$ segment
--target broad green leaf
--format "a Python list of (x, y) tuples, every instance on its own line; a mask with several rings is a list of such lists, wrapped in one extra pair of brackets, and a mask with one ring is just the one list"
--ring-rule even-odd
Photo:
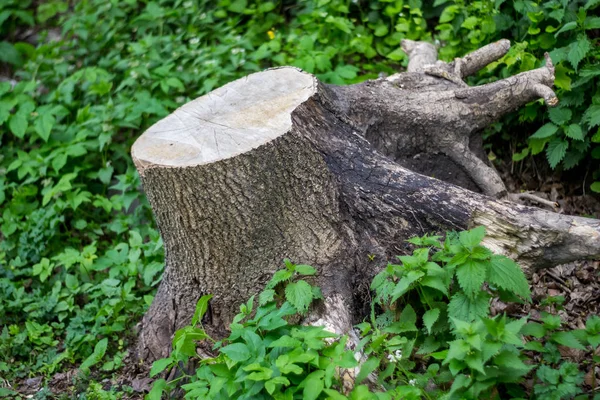
[(158, 374), (165, 370), (169, 365), (173, 363), (173, 358), (169, 357), (169, 358), (160, 359), (153, 362), (150, 372), (150, 377), (153, 377)]
[(288, 284), (285, 289), (285, 296), (287, 301), (288, 301), (297, 309), (299, 313), (304, 313), (308, 311), (308, 308), (312, 300), (312, 293), (311, 286), (307, 282), (303, 281), (300, 281)]
[(476, 293), (480, 291), (483, 283), (485, 279), (488, 268), (485, 262), (473, 259), (469, 259), (457, 267), (456, 271), (456, 275), (459, 283), (464, 292), (470, 297), (474, 297)]
[(393, 290), (392, 295), (390, 302), (394, 302), (404, 294), (410, 289), (411, 284), (423, 277), (425, 273), (421, 271), (409, 271), (406, 276), (402, 277), (398, 283)]
[(590, 186), (590, 188), (593, 192), (600, 193), (600, 181), (595, 181), (597, 182), (593, 182)]
[(305, 384), (303, 392), (302, 400), (316, 400), (324, 389), (324, 384), (323, 379), (324, 375), (324, 371), (320, 370), (317, 370), (308, 375), (303, 382)]
[(220, 352), (227, 355), (232, 361), (238, 362), (242, 362), (250, 358), (251, 354), (248, 348), (245, 344), (241, 343), (235, 343), (224, 347), (220, 349)]
[(284, 270), (280, 270), (276, 272), (271, 280), (267, 283), (266, 288), (269, 289), (273, 289), (278, 284), (291, 278), (293, 274), (292, 270), (286, 269)]
[(380, 363), (379, 359), (374, 357), (370, 357), (368, 360), (361, 365), (360, 372), (357, 374), (355, 383), (356, 382), (358, 384), (368, 377), (368, 375), (377, 369)]
[(546, 328), (541, 324), (533, 322), (528, 322), (530, 323), (525, 324), (521, 330), (521, 334), (525, 335), (526, 336), (532, 336), (536, 338), (540, 339), (544, 337), (546, 333)]
[(471, 250), (476, 246), (480, 244), (484, 237), (486, 232), (484, 226), (479, 226), (467, 231), (463, 231), (459, 233), (459, 239), (462, 245), (469, 250)]
[(165, 379), (159, 379), (154, 382), (151, 391), (146, 395), (144, 399), (147, 400), (161, 400), (163, 391), (164, 389), (167, 385), (167, 383)]
[(580, 350), (585, 350), (585, 346), (583, 346), (579, 340), (574, 336), (572, 332), (568, 331), (559, 331), (561, 332), (556, 332), (551, 336), (551, 340), (561, 345)]
[(558, 107), (549, 109), (549, 115), (550, 119), (554, 124), (559, 125), (563, 125), (571, 119), (572, 115), (572, 111), (567, 108)]
[(534, 134), (529, 137), (529, 139), (540, 139), (547, 138), (553, 135), (557, 132), (558, 128), (559, 127), (552, 123), (547, 123), (537, 130)]
[(582, 141), (584, 139), (584, 135), (583, 130), (582, 130), (580, 125), (576, 124), (570, 124), (565, 130), (565, 135), (572, 139), (578, 140)]
[(530, 299), (530, 291), (528, 282), (521, 268), (513, 260), (501, 255), (493, 255), (490, 260), (490, 266), (487, 278), (491, 284), (492, 284), (508, 291), (511, 291), (522, 298), (526, 299)]
[(578, 37), (578, 40), (570, 44), (569, 49), (568, 56), (568, 60), (576, 71), (580, 62), (587, 54), (591, 48), (591, 44), (587, 36), (583, 35)]
[(590, 105), (585, 112), (583, 118), (582, 118), (589, 126), (591, 128), (595, 126), (600, 125), (600, 105), (594, 104), (596, 105)]
[(34, 129), (43, 140), (47, 142), (51, 132), (52, 128), (56, 121), (53, 115), (52, 116), (48, 111), (37, 117), (34, 122)]
[(546, 151), (546, 155), (550, 166), (554, 169), (558, 164), (564, 157), (569, 146), (569, 142), (561, 138), (558, 137), (551, 140), (548, 144)]
[(584, 28), (587, 30), (600, 29), (600, 17), (592, 17), (588, 16), (584, 21)]
[(295, 272), (299, 274), (300, 275), (309, 276), (314, 275), (316, 274), (316, 270), (313, 266), (299, 264), (295, 266)]
[(563, 25), (560, 30), (558, 30), (555, 34), (555, 36), (557, 36), (562, 33), (565, 32), (567, 32), (576, 29), (577, 25), (577, 22), (573, 21)]
[(478, 318), (487, 316), (489, 309), (489, 295), (485, 292), (481, 290), (474, 299), (468, 298), (465, 294), (460, 292), (453, 295), (448, 306), (448, 312), (449, 316), (465, 321), (472, 321)]
[(23, 138), (27, 129), (28, 125), (28, 119), (27, 114), (22, 112), (18, 112), (10, 117), (9, 121), (8, 126), (12, 133), (19, 138)]
[(600, 5), (600, 0), (587, 0), (587, 1), (584, 7), (585, 10), (593, 9), (599, 5)]
[(431, 330), (434, 324), (437, 320), (438, 319), (440, 314), (440, 310), (436, 308), (434, 308), (424, 313), (423, 318), (423, 323), (427, 330), (428, 334), (431, 334)]

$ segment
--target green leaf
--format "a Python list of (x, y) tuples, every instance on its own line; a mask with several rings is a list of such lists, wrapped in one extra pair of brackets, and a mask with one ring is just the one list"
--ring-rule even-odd
[(456, 274), (458, 281), (461, 287), (467, 295), (472, 298), (475, 294), (481, 290), (481, 287), (485, 279), (488, 268), (486, 263), (478, 260), (469, 259), (464, 263), (456, 268)]
[(501, 255), (493, 255), (490, 260), (490, 266), (487, 278), (492, 284), (508, 291), (514, 292), (514, 293), (522, 298), (526, 299), (530, 299), (530, 291), (527, 279), (521, 268), (513, 260)]
[(301, 264), (295, 266), (295, 272), (299, 274), (300, 275), (308, 276), (315, 275), (317, 270), (313, 267), (308, 265), (301, 265)]
[(43, 140), (47, 142), (51, 132), (52, 128), (56, 121), (53, 115), (48, 112), (46, 112), (39, 116), (38, 116), (34, 122), (34, 129)]
[(572, 21), (563, 25), (560, 30), (555, 33), (555, 37), (556, 37), (561, 33), (570, 31), (576, 29), (577, 25), (577, 23), (576, 21)]
[(587, 349), (581, 343), (574, 335), (572, 331), (563, 331), (554, 333), (551, 337), (551, 340), (561, 345), (576, 349), (583, 350)]
[(546, 151), (546, 155), (550, 166), (554, 169), (558, 164), (564, 157), (569, 146), (569, 142), (561, 138), (553, 138), (548, 144)]
[(159, 379), (154, 382), (151, 391), (145, 396), (145, 400), (161, 400), (163, 391), (166, 386), (167, 386), (167, 382), (163, 379)]
[(105, 338), (96, 343), (93, 353), (85, 360), (83, 362), (80, 366), (80, 370), (89, 370), (89, 368), (99, 363), (105, 355), (109, 339)]
[(280, 270), (276, 272), (271, 280), (267, 283), (266, 288), (269, 289), (273, 289), (278, 284), (291, 278), (294, 272), (288, 269), (284, 269), (286, 270)]
[(476, 246), (480, 244), (486, 234), (485, 227), (481, 226), (477, 227), (467, 231), (463, 231), (459, 233), (459, 239), (462, 245), (469, 250), (471, 250)]
[(600, 17), (589, 17), (588, 15), (584, 21), (584, 29), (588, 30), (599, 29), (600, 29)]
[(299, 340), (291, 337), (287, 335), (283, 335), (285, 336), (282, 336), (278, 339), (272, 342), (268, 345), (269, 348), (286, 347), (292, 347), (294, 348), (299, 347), (303, 344)]
[(208, 304), (211, 299), (212, 299), (213, 295), (204, 295), (198, 300), (194, 314), (191, 321), (191, 325), (194, 326), (199, 322), (201, 321), (204, 315), (208, 309)]
[(238, 362), (242, 362), (250, 358), (251, 354), (248, 348), (245, 344), (241, 343), (235, 343), (224, 347), (220, 349), (220, 352), (225, 354), (233, 361)]
[(581, 141), (584, 139), (584, 134), (582, 129), (580, 125), (576, 124), (570, 124), (565, 130), (565, 135), (570, 138)]
[(529, 139), (540, 139), (547, 138), (553, 135), (557, 132), (558, 128), (558, 126), (557, 126), (552, 123), (547, 123), (538, 129), (534, 134), (529, 137)]
[(395, 301), (409, 290), (412, 283), (416, 281), (425, 275), (425, 273), (421, 271), (409, 271), (406, 276), (402, 277), (398, 283), (395, 287), (392, 293), (390, 303)]
[(570, 109), (566, 108), (556, 107), (557, 108), (553, 108), (549, 109), (549, 115), (550, 119), (554, 124), (558, 125), (562, 125), (569, 121), (572, 117), (572, 113)]
[(520, 333), (526, 336), (532, 336), (536, 338), (540, 339), (544, 337), (546, 333), (546, 328), (541, 324), (533, 322), (530, 322), (523, 326)]
[(569, 50), (567, 58), (576, 71), (581, 60), (583, 60), (591, 48), (591, 44), (589, 40), (586, 35), (580, 35), (578, 40), (574, 42), (569, 45)]
[(360, 372), (357, 374), (355, 383), (356, 382), (358, 384), (365, 380), (368, 376), (370, 374), (377, 369), (380, 363), (379, 359), (374, 357), (370, 357), (368, 360), (361, 365)]
[(275, 292), (273, 289), (267, 289), (260, 293), (259, 298), (259, 305), (262, 306), (274, 300)]
[(311, 286), (307, 282), (303, 281), (299, 281), (292, 283), (288, 284), (285, 289), (285, 294), (286, 300), (290, 302), (301, 314), (307, 312), (312, 300), (312, 293)]
[(585, 5), (584, 8), (585, 10), (592, 9), (596, 7), (600, 4), (600, 0), (588, 0)]
[(590, 186), (590, 188), (593, 192), (600, 193), (600, 181), (594, 181)]
[(434, 308), (424, 313), (423, 318), (423, 323), (427, 330), (428, 334), (431, 334), (431, 329), (439, 317), (440, 313), (440, 309)]
[(595, 104), (597, 105), (592, 105), (588, 107), (583, 116), (582, 120), (584, 120), (589, 126), (591, 128), (595, 126), (600, 125), (600, 105)]
[(451, 300), (448, 306), (448, 312), (449, 316), (465, 321), (472, 321), (478, 318), (487, 316), (489, 309), (489, 296), (486, 292), (482, 291), (477, 294), (476, 297), (472, 299), (466, 296), (466, 294), (459, 292), (452, 296)]
[(303, 382), (305, 386), (304, 387), (302, 400), (316, 400), (324, 389), (324, 383), (323, 381), (324, 371), (320, 370), (317, 370), (308, 375)]
[(28, 125), (28, 119), (27, 114), (22, 112), (18, 112), (11, 116), (9, 121), (8, 126), (12, 133), (19, 138), (23, 138), (27, 129)]
[(150, 372), (150, 377), (153, 377), (158, 374), (165, 370), (167, 367), (173, 363), (173, 358), (169, 357), (169, 358), (160, 359), (153, 362)]

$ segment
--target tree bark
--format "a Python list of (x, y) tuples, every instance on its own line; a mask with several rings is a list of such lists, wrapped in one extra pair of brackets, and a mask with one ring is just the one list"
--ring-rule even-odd
[(482, 86), (469, 87), (461, 80), (501, 56), (509, 49), (508, 41), (494, 43), (451, 63), (438, 62), (436, 48), (429, 44), (404, 41), (403, 48), (410, 56), (408, 72), (344, 87), (323, 84), (311, 75), (290, 67), (268, 70), (240, 79), (188, 103), (146, 131), (133, 145), (132, 154), (165, 244), (166, 269), (155, 299), (143, 320), (138, 349), (140, 358), (148, 361), (169, 355), (172, 333), (189, 322), (200, 295), (214, 294), (204, 325), (215, 337), (223, 336), (240, 303), (259, 291), (286, 258), (315, 266), (319, 270), (315, 281), (323, 290), (326, 302), (307, 319), (340, 333), (348, 332), (361, 316), (371, 279), (391, 257), (411, 250), (404, 240), (413, 236), (485, 225), (488, 233), (484, 244), (532, 269), (600, 255), (600, 221), (566, 216), (505, 201), (506, 189), (493, 167), (487, 162), (477, 132), (506, 113), (541, 96), (549, 106), (557, 103), (551, 88), (554, 77), (550, 58), (545, 67)]

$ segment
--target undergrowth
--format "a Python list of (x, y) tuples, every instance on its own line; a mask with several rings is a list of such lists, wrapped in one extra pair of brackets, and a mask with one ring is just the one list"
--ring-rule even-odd
[[(544, 313), (540, 322), (530, 322), (526, 316), (516, 319), (502, 314), (490, 316), (490, 298), (495, 297), (508, 303), (530, 301), (529, 286), (521, 268), (509, 258), (495, 254), (480, 244), (485, 234), (483, 226), (472, 230), (448, 234), (443, 242), (436, 235), (410, 239), (417, 247), (411, 256), (398, 256), (399, 264), (390, 264), (374, 278), (371, 287), (375, 294), (370, 316), (356, 327), (359, 339), (337, 335), (319, 326), (296, 325), (289, 322), (291, 316), (307, 314), (310, 303), (324, 299), (321, 291), (301, 278), (318, 272), (308, 265), (296, 265), (286, 260), (286, 268), (276, 273), (263, 291), (241, 306), (230, 327), (231, 334), (226, 339), (216, 342), (205, 333), (201, 322), (211, 296), (205, 296), (200, 299), (190, 325), (174, 333), (172, 356), (154, 362), (150, 374), (155, 376), (166, 370), (177, 369), (180, 375), (174, 380), (157, 379), (147, 400), (160, 400), (161, 394), (180, 388), (191, 399), (442, 399), (588, 399), (583, 383), (584, 371), (595, 366), (600, 359), (596, 354), (600, 340), (600, 317), (589, 316), (584, 330), (563, 329), (559, 316)], [(592, 354), (591, 365), (580, 366), (563, 358), (558, 347), (576, 349)], [(210, 341), (215, 357), (198, 357), (195, 346), (198, 341)], [(194, 360), (200, 367), (188, 375), (182, 367)], [(523, 386), (526, 379), (530, 380), (528, 387)]]
[[(20, 383), (31, 377), (43, 377), (40, 397), (51, 396), (49, 382), (57, 373), (78, 369), (70, 395), (104, 397), (100, 382), (122, 371), (136, 323), (151, 302), (163, 269), (163, 247), (128, 152), (133, 140), (148, 127), (184, 103), (234, 79), (277, 65), (295, 65), (329, 83), (348, 84), (400, 71), (408, 60), (398, 46), (402, 38), (437, 41), (442, 59), (449, 60), (500, 38), (510, 38), (514, 46), (507, 55), (471, 79), (471, 84), (480, 84), (540, 66), (545, 50), (550, 52), (556, 66), (556, 88), (562, 106), (549, 112), (538, 100), (501, 120), (485, 134), (496, 143), (489, 153), (510, 154), (517, 162), (543, 151), (553, 168), (582, 168), (583, 188), (600, 191), (600, 132), (600, 104), (597, 0), (579, 1), (552, 0), (482, 1), (358, 0), (263, 1), (249, 0), (139, 0), (23, 1), (0, 0), (0, 275), (0, 395), (13, 396)], [(481, 312), (483, 301), (467, 290), (463, 301)], [(412, 285), (428, 280), (428, 271), (416, 267), (411, 277), (424, 273)], [(389, 286), (399, 271), (392, 270), (382, 285)], [(563, 375), (556, 381), (545, 375), (548, 385), (564, 383)], [(459, 305), (455, 293), (448, 293), (450, 304)], [(372, 320), (371, 333), (383, 330)]]

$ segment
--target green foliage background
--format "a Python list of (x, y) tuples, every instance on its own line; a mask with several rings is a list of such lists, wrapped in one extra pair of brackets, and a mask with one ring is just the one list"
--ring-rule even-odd
[[(543, 53), (549, 51), (556, 65), (556, 86), (561, 106), (550, 112), (537, 100), (494, 125), (486, 134), (507, 147), (493, 149), (497, 154), (516, 148), (515, 161), (544, 151), (551, 167), (568, 169), (580, 164), (590, 171), (591, 190), (600, 191), (600, 104), (598, 39), (600, 18), (593, 15), (600, 1), (476, 1), (362, 0), (252, 1), (115, 0), (49, 1), (38, 4), (25, 0), (0, 0), (0, 57), (0, 61), (13, 68), (15, 81), (0, 81), (0, 373), (9, 380), (42, 374), (50, 375), (64, 367), (84, 361), (109, 372), (120, 368), (133, 327), (149, 304), (162, 272), (162, 245), (129, 155), (131, 143), (143, 130), (184, 103), (234, 79), (276, 65), (295, 65), (317, 75), (323, 82), (349, 84), (401, 70), (407, 61), (398, 44), (402, 38), (439, 41), (441, 58), (447, 60), (504, 37), (514, 44), (508, 55), (472, 78), (470, 84), (485, 83), (543, 65)], [(26, 26), (41, 27), (38, 46), (15, 40)]]

